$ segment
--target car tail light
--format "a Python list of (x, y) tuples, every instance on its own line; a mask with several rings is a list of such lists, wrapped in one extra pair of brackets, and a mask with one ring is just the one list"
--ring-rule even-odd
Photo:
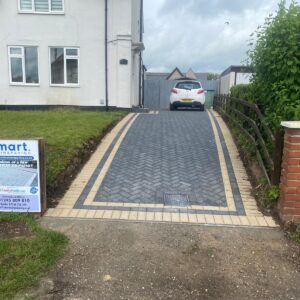
[(199, 90), (197, 94), (203, 94), (205, 92), (202, 88), (201, 90)]
[(172, 89), (171, 92), (172, 93), (177, 94), (178, 93), (176, 89)]

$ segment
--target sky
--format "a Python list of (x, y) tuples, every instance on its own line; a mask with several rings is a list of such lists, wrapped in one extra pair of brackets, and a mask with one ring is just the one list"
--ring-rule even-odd
[[(266, 17), (277, 10), (278, 0), (144, 0), (145, 28), (144, 40), (146, 49), (144, 53), (144, 62), (148, 70), (154, 72), (171, 72), (175, 67), (179, 67), (182, 72), (186, 72), (190, 67), (196, 72), (210, 72), (219, 73), (223, 71), (231, 65), (240, 65), (245, 59), (248, 48), (247, 41), (258, 26), (263, 24)], [(286, 2), (289, 4), (290, 0)]]

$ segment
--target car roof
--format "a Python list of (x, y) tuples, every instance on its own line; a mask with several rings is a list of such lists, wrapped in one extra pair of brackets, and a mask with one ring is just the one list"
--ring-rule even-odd
[(196, 83), (200, 84), (200, 87), (202, 87), (202, 83), (200, 81), (192, 80), (181, 80), (177, 82), (176, 81), (175, 88), (179, 85), (177, 84), (184, 83)]

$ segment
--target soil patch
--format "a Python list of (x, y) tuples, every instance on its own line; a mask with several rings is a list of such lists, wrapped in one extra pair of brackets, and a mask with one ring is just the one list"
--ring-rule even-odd
[(27, 225), (23, 222), (0, 222), (0, 240), (14, 239), (18, 239), (26, 237), (28, 237), (32, 234), (31, 231)]

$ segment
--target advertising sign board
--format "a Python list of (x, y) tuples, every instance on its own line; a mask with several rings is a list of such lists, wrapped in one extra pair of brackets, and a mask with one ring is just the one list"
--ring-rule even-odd
[(41, 163), (39, 146), (40, 146), (39, 140), (0, 140), (0, 211), (5, 212), (21, 212), (38, 213), (42, 212), (42, 203), (43, 191), (41, 185)]

